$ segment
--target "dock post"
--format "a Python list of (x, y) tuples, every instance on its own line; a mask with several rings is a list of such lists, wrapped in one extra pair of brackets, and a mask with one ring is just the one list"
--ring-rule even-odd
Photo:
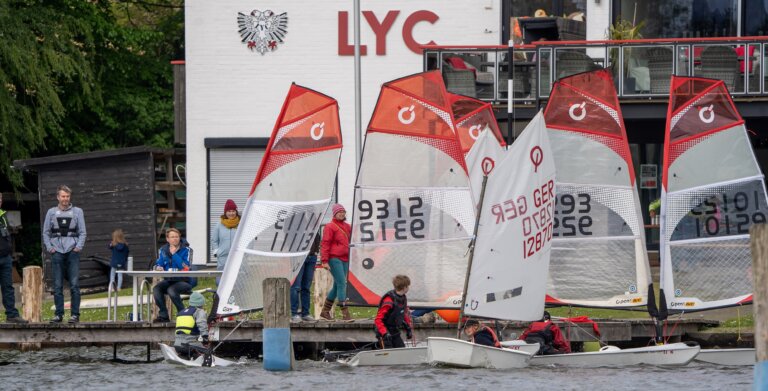
[(753, 390), (768, 390), (768, 229), (765, 224), (756, 224), (751, 227), (750, 231), (754, 293), (753, 302), (754, 307), (755, 331), (756, 365), (755, 363)]
[(265, 370), (276, 371), (285, 371), (293, 369), (293, 353), (290, 329), (290, 282), (285, 278), (266, 278), (263, 283), (264, 324), (263, 335), (263, 366)]
[[(22, 296), (23, 318), (30, 322), (41, 322), (42, 317), (43, 282), (42, 273), (42, 268), (38, 266), (26, 266), (23, 270)], [(41, 349), (41, 343), (20, 343), (19, 347), (21, 351), (37, 351)]]
[[(325, 301), (333, 283), (333, 279), (330, 271), (320, 267), (321, 268), (316, 268), (313, 280), (314, 287), (313, 291), (314, 307), (314, 317), (316, 320), (320, 320), (320, 314)], [(332, 318), (334, 318), (335, 308), (335, 303), (330, 312)]]

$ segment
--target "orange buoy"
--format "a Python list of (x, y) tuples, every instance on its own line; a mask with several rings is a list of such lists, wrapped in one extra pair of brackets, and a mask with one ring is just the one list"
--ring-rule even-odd
[(435, 310), (435, 311), (445, 322), (450, 323), (457, 323), (459, 319), (460, 314), (460, 310), (453, 310), (444, 309), (440, 310)]

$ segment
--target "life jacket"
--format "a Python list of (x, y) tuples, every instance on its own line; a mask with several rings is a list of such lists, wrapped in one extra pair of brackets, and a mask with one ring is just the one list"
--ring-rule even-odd
[(50, 234), (54, 237), (79, 237), (76, 218), (74, 211), (75, 207), (71, 207), (66, 210), (57, 209), (53, 223), (53, 228)]
[(546, 354), (554, 349), (553, 345), (554, 339), (554, 334), (552, 331), (553, 322), (548, 322), (544, 328), (540, 330), (529, 332), (525, 339), (525, 342), (530, 343), (539, 343), (540, 347), (537, 353), (539, 355)]
[(176, 323), (176, 334), (200, 335), (200, 331), (197, 325), (195, 320), (194, 315), (197, 310), (197, 307), (190, 307), (183, 310), (177, 314)]
[(398, 334), (400, 329), (405, 327), (405, 313), (407, 309), (407, 299), (405, 295), (397, 295), (394, 290), (391, 290), (381, 297), (378, 308), (381, 309), (384, 303), (385, 298), (389, 297), (392, 302), (392, 308), (383, 319), (384, 326), (386, 327), (388, 332), (393, 335)]
[(501, 344), (494, 330), (491, 328), (487, 326), (483, 325), (481, 325), (480, 329), (476, 332), (473, 335), (470, 341), (470, 342), (475, 343), (475, 335), (476, 335), (481, 332), (485, 331), (485, 332), (489, 333), (492, 338), (494, 347), (501, 348)]

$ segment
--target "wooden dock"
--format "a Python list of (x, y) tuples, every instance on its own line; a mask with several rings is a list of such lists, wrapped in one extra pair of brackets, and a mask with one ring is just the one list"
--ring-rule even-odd
[[(32, 323), (24, 325), (12, 324), (0, 324), (0, 344), (34, 343), (77, 346), (95, 344), (140, 344), (172, 341), (175, 325), (171, 323), (159, 324), (151, 324), (147, 322), (85, 322), (77, 324), (62, 324)], [(357, 320), (353, 322), (306, 322), (291, 324), (292, 341), (299, 343), (362, 343), (371, 342), (375, 339), (373, 320)], [(637, 342), (654, 336), (654, 325), (649, 319), (639, 320), (596, 320), (601, 334), (600, 340), (615, 344)], [(228, 339), (244, 341), (261, 342), (263, 326), (262, 321), (247, 321), (239, 326), (234, 322), (223, 322), (218, 324), (218, 335), (222, 338), (232, 332)], [(456, 325), (444, 323), (414, 324), (414, 335), (417, 340), (423, 341), (432, 336), (456, 337)], [(589, 324), (559, 324), (564, 334), (573, 342), (586, 342), (598, 340)], [(718, 321), (696, 320), (680, 320), (675, 327), (669, 327), (668, 331), (672, 332), (671, 340), (677, 340), (689, 333), (696, 333), (701, 327), (718, 325)], [(527, 324), (518, 322), (501, 322), (499, 327), (503, 339), (512, 339), (512, 334), (520, 335)]]

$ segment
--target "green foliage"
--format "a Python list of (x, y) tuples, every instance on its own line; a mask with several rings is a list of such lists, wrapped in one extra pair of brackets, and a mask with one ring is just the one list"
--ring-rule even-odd
[(614, 24), (609, 27), (607, 38), (611, 40), (629, 40), (642, 39), (643, 37), (641, 31), (645, 25), (645, 21), (642, 21), (636, 25), (627, 19), (618, 18)]
[(179, 58), (183, 45), (183, 6), (179, 0), (158, 0), (153, 3), (98, 0), (9, 0), (0, 2), (0, 175), (8, 176), (16, 190), (21, 186), (21, 174), (9, 169), (12, 160), (140, 145), (171, 146), (173, 131), (173, 85), (171, 60)]
[(654, 211), (658, 212), (660, 209), (661, 205), (661, 201), (660, 199), (656, 199), (649, 204), (648, 209), (650, 213), (650, 211)]

